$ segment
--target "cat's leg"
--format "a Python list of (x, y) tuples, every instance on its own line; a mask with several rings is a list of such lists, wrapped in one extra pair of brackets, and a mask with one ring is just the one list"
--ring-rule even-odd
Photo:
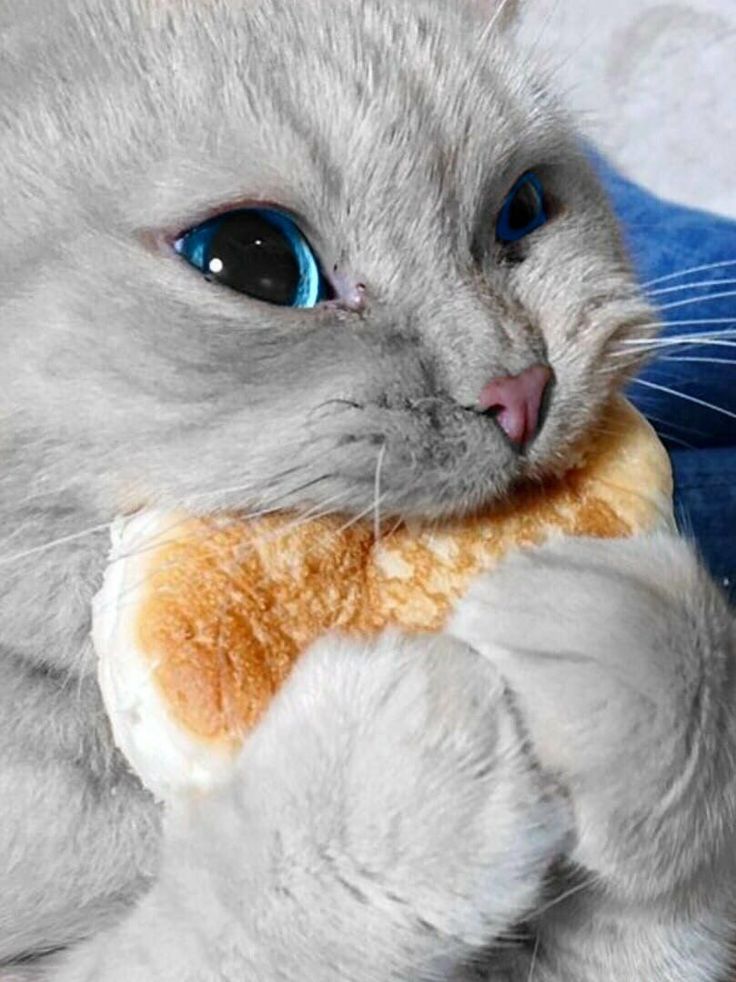
[(134, 899), (154, 872), (159, 832), (158, 809), (114, 750), (95, 680), (31, 666), (9, 652), (0, 652), (0, 980), (4, 980), (4, 962), (75, 941), (104, 927)]
[(157, 884), (123, 926), (69, 957), (64, 967), (48, 975), (59, 982), (243, 982), (376, 982), (449, 978), (458, 963), (506, 929), (535, 903), (545, 873), (569, 831), (569, 811), (532, 762), (499, 674), (479, 656), (451, 639), (412, 640), (388, 637), (371, 646), (329, 638), (304, 657), (247, 744), (232, 784), (204, 799), (168, 806), (162, 874)]
[[(736, 627), (733, 615), (686, 543), (667, 535), (624, 541), (565, 540), (516, 557), (474, 585), (450, 626), (453, 633), (486, 655), (510, 683), (539, 761), (571, 791), (577, 838), (569, 856), (587, 887), (573, 887), (569, 897), (550, 906), (540, 919), (532, 975), (535, 982), (716, 982), (729, 958), (736, 882)], [(516, 976), (525, 982), (532, 968), (530, 958)]]

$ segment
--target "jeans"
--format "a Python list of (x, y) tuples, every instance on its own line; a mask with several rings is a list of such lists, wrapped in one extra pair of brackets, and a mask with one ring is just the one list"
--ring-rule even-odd
[(652, 349), (653, 358), (629, 388), (628, 397), (651, 420), (669, 451), (674, 469), (676, 515), (682, 533), (695, 541), (712, 573), (736, 602), (736, 221), (665, 202), (624, 178), (594, 151), (590, 153), (617, 212), (640, 281), (661, 315), (661, 344)]

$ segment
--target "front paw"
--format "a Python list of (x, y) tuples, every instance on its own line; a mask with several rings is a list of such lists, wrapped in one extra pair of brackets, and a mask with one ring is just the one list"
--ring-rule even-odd
[(675, 539), (599, 540), (567, 538), (513, 556), (496, 571), (478, 579), (458, 607), (448, 631), (484, 655), (508, 678), (518, 698), (543, 763), (555, 770), (581, 779), (605, 757), (609, 762), (625, 749), (624, 744), (637, 731), (649, 741), (654, 730), (672, 732), (679, 717), (687, 716), (700, 683), (702, 666), (694, 637), (684, 637), (686, 614), (681, 610), (692, 590), (693, 560), (686, 547)]
[[(563, 539), (512, 557), (495, 572), (479, 578), (460, 605), (448, 630), (487, 657), (509, 681), (541, 765), (557, 775), (572, 793), (579, 838), (575, 859), (605, 875), (622, 872), (622, 854), (627, 851), (631, 875), (656, 876), (652, 889), (665, 885), (663, 857), (679, 852), (683, 859), (679, 873), (685, 873), (683, 833), (704, 795), (713, 794), (726, 808), (724, 780), (732, 787), (733, 767), (728, 763), (736, 743), (730, 702), (733, 688), (734, 646), (733, 621), (724, 601), (684, 542), (668, 535), (613, 541)], [(721, 768), (721, 780), (716, 779), (713, 768)]]
[(260, 797), (264, 824), (278, 841), (278, 853), (271, 857), (271, 874), (282, 877), (285, 888), (295, 895), (302, 884), (316, 880), (340, 895), (328, 902), (346, 911), (356, 899), (367, 932), (374, 916), (383, 916), (392, 936), (441, 940), (444, 947), (484, 945), (532, 906), (547, 869), (569, 829), (568, 809), (531, 764), (497, 672), (475, 653), (450, 638), (410, 639), (390, 635), (371, 645), (330, 638), (308, 653), (252, 738), (243, 758), (241, 793), (245, 802)]

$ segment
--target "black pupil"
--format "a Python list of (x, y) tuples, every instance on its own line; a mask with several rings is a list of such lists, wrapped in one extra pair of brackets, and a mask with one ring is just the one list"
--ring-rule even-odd
[(244, 211), (231, 214), (222, 219), (211, 240), (207, 257), (206, 272), (232, 289), (275, 304), (292, 305), (297, 293), (300, 277), (299, 265), (292, 246), (282, 231), (257, 213)]
[(534, 185), (528, 182), (519, 187), (511, 200), (508, 211), (508, 225), (514, 231), (521, 231), (533, 222), (538, 216), (542, 207), (542, 203), (538, 192)]

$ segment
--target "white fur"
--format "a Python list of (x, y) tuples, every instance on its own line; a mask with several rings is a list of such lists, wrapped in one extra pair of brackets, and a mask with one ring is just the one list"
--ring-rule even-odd
[[(623, 339), (653, 330), (608, 206), (564, 112), (502, 32), (508, 8), (422, 0), (54, 0), (0, 0), (0, 187), (0, 266), (0, 529), (0, 965), (0, 976), (98, 982), (416, 980), (546, 982), (716, 982), (729, 949), (735, 826), (734, 617), (687, 547), (664, 537), (629, 544), (568, 542), (519, 558), (473, 587), (452, 629), (463, 640), (386, 638), (371, 647), (326, 640), (305, 660), (248, 744), (234, 784), (186, 810), (160, 811), (114, 747), (95, 677), (89, 634), (91, 598), (100, 586), (112, 516), (141, 507), (334, 510), (394, 518), (456, 514), (510, 494), (516, 483), (566, 467), (579, 437), (605, 421), (605, 403), (635, 365), (615, 355)], [(265, 198), (299, 215), (326, 270), (361, 292), (362, 303), (284, 311), (210, 284), (177, 257), (166, 241), (218, 207)], [(557, 379), (544, 427), (523, 455), (476, 404), (484, 383), (547, 361)], [(514, 251), (495, 241), (495, 219), (511, 184), (530, 167), (542, 176), (551, 201), (550, 221)]]
[(258, 979), (436, 979), (502, 933), (536, 903), (548, 864), (561, 848), (570, 821), (565, 807), (552, 784), (535, 774), (499, 677), (475, 655), (448, 639), (408, 642), (389, 636), (373, 647), (335, 640), (323, 642), (305, 658), (245, 748), (234, 784), (194, 803), (172, 805), (167, 816), (163, 866), (158, 883), (125, 923), (72, 956), (52, 977), (62, 982), (170, 982)]

